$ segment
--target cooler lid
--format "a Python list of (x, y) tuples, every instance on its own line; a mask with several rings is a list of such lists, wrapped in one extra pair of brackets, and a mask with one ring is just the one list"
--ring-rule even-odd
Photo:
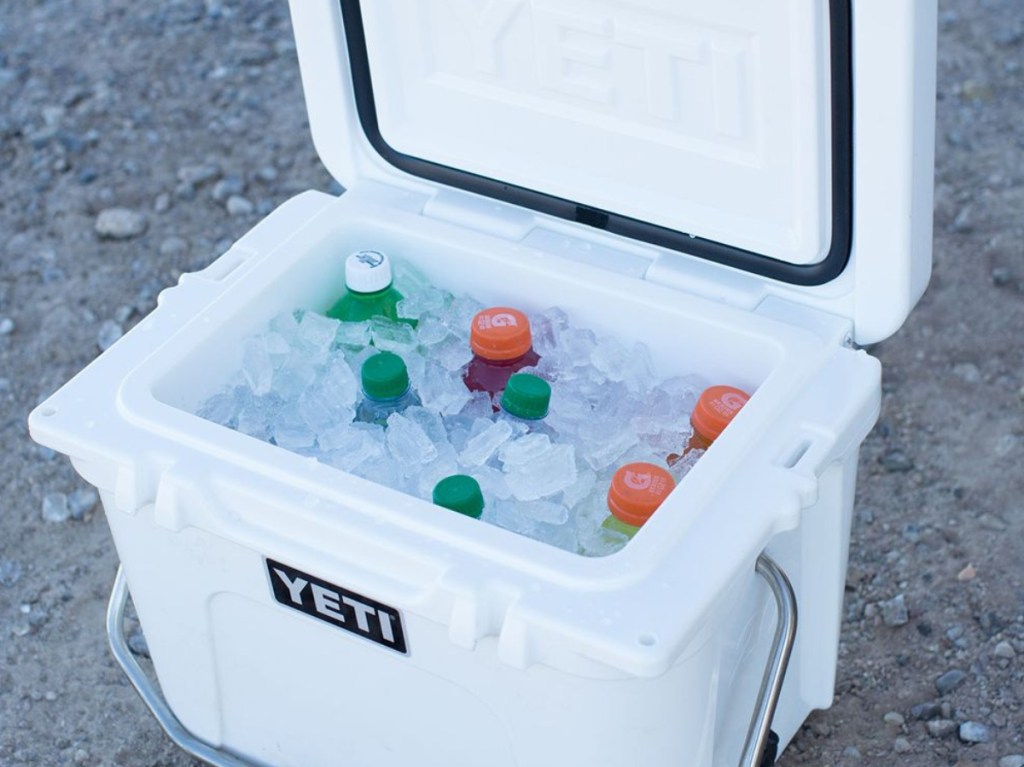
[[(934, 2), (903, 0), (882, 4), (853, 0), (722, 0), (380, 0), (293, 0), (292, 12), (314, 138), (327, 168), (343, 185), (397, 171), (540, 211), (753, 274), (798, 290), (809, 302), (854, 318), (858, 341), (874, 340), (896, 330), (923, 290), (930, 270), (931, 157), (934, 89)], [(872, 253), (850, 271), (859, 232), (871, 230)], [(856, 288), (861, 296), (836, 301)]]

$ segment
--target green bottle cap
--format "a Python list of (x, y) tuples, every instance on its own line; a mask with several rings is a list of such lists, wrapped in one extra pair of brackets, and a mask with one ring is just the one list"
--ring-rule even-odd
[(466, 475), (451, 475), (438, 482), (434, 487), (432, 497), (435, 504), (473, 518), (479, 519), (483, 511), (484, 505), (484, 500), (480, 486), (474, 478)]
[(520, 373), (510, 376), (500, 402), (502, 409), (514, 416), (528, 420), (535, 420), (543, 418), (547, 415), (549, 407), (551, 394), (551, 387), (546, 381), (535, 375), (524, 373)]
[(365, 360), (361, 369), (361, 381), (363, 390), (367, 397), (376, 400), (389, 400), (399, 398), (408, 391), (410, 385), (406, 366), (402, 358), (392, 352), (382, 351)]

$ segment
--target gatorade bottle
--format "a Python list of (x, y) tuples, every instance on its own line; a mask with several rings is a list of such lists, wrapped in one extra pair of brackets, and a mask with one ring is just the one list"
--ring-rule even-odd
[(510, 377), (522, 368), (536, 365), (540, 358), (533, 349), (530, 324), (526, 315), (518, 310), (506, 307), (493, 307), (481, 311), (474, 316), (471, 327), (470, 343), (474, 356), (470, 362), (464, 375), (464, 382), (470, 391), (485, 391), (494, 396), (504, 389)]
[(544, 431), (541, 421), (548, 413), (551, 395), (551, 388), (548, 382), (535, 375), (524, 373), (518, 373), (511, 376), (508, 380), (500, 401), (501, 412), (499, 416), (529, 423), (531, 431)]
[(481, 489), (477, 481), (470, 476), (457, 474), (449, 476), (441, 480), (435, 485), (432, 495), (432, 503), (476, 519), (480, 518), (484, 508), (484, 500)]
[(670, 454), (667, 459), (668, 466), (672, 466), (691, 450), (706, 450), (719, 436), (749, 399), (749, 395), (743, 391), (734, 387), (722, 385), (717, 385), (705, 389), (701, 394), (691, 414), (690, 421), (693, 430), (690, 438), (681, 453)]
[(401, 293), (393, 287), (392, 269), (388, 257), (383, 253), (372, 250), (362, 250), (348, 256), (345, 263), (345, 278), (346, 290), (344, 294), (327, 313), (329, 317), (346, 322), (361, 322), (376, 316), (382, 316), (398, 322), (397, 304), (403, 297)]
[(611, 514), (602, 524), (602, 528), (620, 533), (632, 538), (638, 530), (650, 517), (675, 487), (675, 482), (667, 470), (654, 464), (643, 462), (625, 464), (617, 470), (612, 478), (607, 497), (607, 505)]
[(403, 359), (392, 352), (381, 351), (368, 358), (363, 364), (361, 370), (361, 380), (363, 397), (357, 408), (355, 420), (385, 425), (390, 414), (402, 411), (411, 406), (422, 405), (418, 395), (411, 389), (407, 369)]

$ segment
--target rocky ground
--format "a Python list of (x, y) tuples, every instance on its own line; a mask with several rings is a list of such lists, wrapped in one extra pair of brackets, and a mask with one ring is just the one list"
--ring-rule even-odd
[[(158, 291), (207, 263), (278, 203), (306, 188), (338, 189), (319, 165), (309, 138), (285, 4), (281, 1), (179, 0), (158, 3), (39, 1), (0, 4), (0, 481), (7, 492), (0, 514), (0, 764), (183, 767), (193, 763), (169, 742), (125, 681), (107, 652), (102, 612), (117, 562), (96, 496), (76, 476), (65, 459), (31, 443), (24, 422), (29, 410), (154, 307)], [(934, 275), (928, 292), (902, 331), (873, 350), (885, 365), (883, 416), (862, 450), (835, 706), (812, 716), (780, 762), (784, 765), (1024, 766), (1024, 470), (1024, 119), (1024, 18), (1018, 0), (941, 3)]]

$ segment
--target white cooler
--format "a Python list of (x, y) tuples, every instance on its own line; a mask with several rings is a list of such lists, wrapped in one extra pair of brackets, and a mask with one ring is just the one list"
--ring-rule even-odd
[[(924, 290), (930, 270), (936, 8), (931, 0), (617, 0), (374, 1), (292, 0), (292, 14), (314, 141), (327, 168), (349, 190), (338, 198), (310, 191), (283, 204), (207, 268), (161, 293), (158, 309), (30, 415), (32, 438), (69, 456), (78, 472), (99, 489), (160, 687), (147, 683), (122, 643), (123, 580), (115, 590), (110, 628), (119, 657), (172, 737), (210, 763), (311, 767), (528, 767), (723, 766), (770, 764), (769, 723), (784, 747), (811, 710), (831, 705), (858, 449), (880, 409), (879, 364), (859, 348), (894, 333)], [(559, 305), (577, 324), (650, 345), (659, 375), (696, 374), (754, 392), (753, 398), (634, 540), (613, 556), (588, 559), (451, 512), (190, 415), (240, 367), (242, 341), (283, 310), (326, 310), (342, 291), (344, 255), (368, 246), (413, 264), (441, 288), (531, 312)]]

